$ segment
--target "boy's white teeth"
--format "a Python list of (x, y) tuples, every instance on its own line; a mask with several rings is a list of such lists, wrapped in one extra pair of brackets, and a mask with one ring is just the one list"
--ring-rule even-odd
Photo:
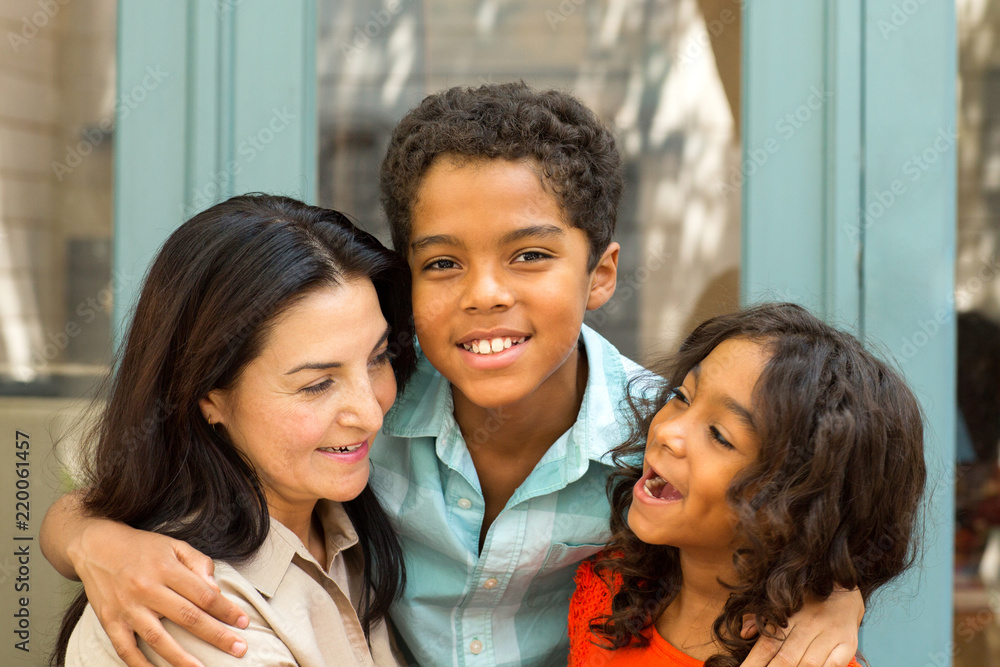
[(506, 337), (498, 337), (491, 339), (484, 339), (463, 344), (464, 349), (477, 354), (488, 355), (500, 352), (511, 347), (525, 342), (525, 337), (516, 338)]
[(342, 447), (321, 447), (319, 451), (323, 451), (335, 453), (347, 453), (352, 452), (360, 448), (364, 443), (359, 443), (359, 444)]

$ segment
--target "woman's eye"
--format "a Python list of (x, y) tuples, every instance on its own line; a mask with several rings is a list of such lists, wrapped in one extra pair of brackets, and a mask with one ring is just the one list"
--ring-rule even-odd
[(533, 262), (545, 259), (551, 258), (551, 255), (538, 251), (528, 251), (518, 254), (514, 261), (517, 262)]
[(458, 264), (449, 259), (437, 259), (425, 265), (424, 270), (447, 270), (457, 268)]
[(310, 394), (319, 394), (325, 391), (332, 386), (333, 382), (332, 380), (328, 378), (319, 383), (304, 388), (300, 391)]
[(712, 426), (708, 428), (712, 437), (712, 438), (726, 448), (731, 449), (736, 449), (721, 433), (716, 427)]
[(369, 366), (376, 367), (390, 363), (396, 355), (392, 354), (388, 348), (386, 348), (369, 362)]

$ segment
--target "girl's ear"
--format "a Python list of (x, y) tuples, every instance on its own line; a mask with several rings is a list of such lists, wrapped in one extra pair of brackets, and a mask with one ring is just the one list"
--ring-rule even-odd
[(203, 415), (208, 423), (212, 425), (224, 423), (224, 415), (228, 414), (227, 407), (227, 397), (225, 393), (218, 389), (211, 391), (204, 397), (199, 400), (199, 406)]
[(596, 310), (605, 304), (616, 290), (618, 258), (620, 247), (617, 242), (611, 242), (602, 255), (596, 267), (591, 273), (590, 284), (590, 290), (587, 305), (587, 310)]

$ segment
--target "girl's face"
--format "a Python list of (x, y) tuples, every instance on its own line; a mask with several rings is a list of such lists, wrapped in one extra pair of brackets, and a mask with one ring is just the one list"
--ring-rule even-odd
[(395, 398), (396, 384), (387, 353), (388, 326), (381, 312), (374, 287), (369, 279), (354, 279), (340, 285), (313, 290), (275, 320), (261, 354), (248, 365), (236, 385), (228, 390), (214, 390), (200, 403), (204, 414), (223, 425), (232, 442), (253, 464), (265, 488), (269, 507), (280, 521), (283, 512), (311, 507), (320, 497), (341, 502), (355, 498), (364, 489), (369, 477), (369, 449), (386, 413)]
[(759, 449), (758, 429), (752, 399), (754, 387), (769, 357), (762, 345), (743, 339), (730, 339), (721, 343), (699, 364), (692, 369), (654, 418), (649, 430), (643, 467), (644, 475), (633, 488), (633, 500), (628, 516), (629, 526), (643, 542), (731, 557), (734, 532), (734, 517), (725, 495), (735, 475), (755, 460)]

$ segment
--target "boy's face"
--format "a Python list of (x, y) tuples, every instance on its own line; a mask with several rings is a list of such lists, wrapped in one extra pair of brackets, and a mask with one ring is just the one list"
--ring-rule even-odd
[(576, 379), (575, 353), (585, 311), (602, 306), (613, 293), (616, 279), (618, 245), (612, 242), (593, 271), (587, 272), (589, 245), (585, 232), (568, 225), (556, 199), (546, 191), (531, 163), (492, 159), (461, 164), (442, 156), (425, 173), (413, 209), (408, 259), (413, 279), (413, 307), (417, 337), (429, 361), (473, 403), (482, 407), (509, 406), (533, 395), (537, 389), (561, 376)]

